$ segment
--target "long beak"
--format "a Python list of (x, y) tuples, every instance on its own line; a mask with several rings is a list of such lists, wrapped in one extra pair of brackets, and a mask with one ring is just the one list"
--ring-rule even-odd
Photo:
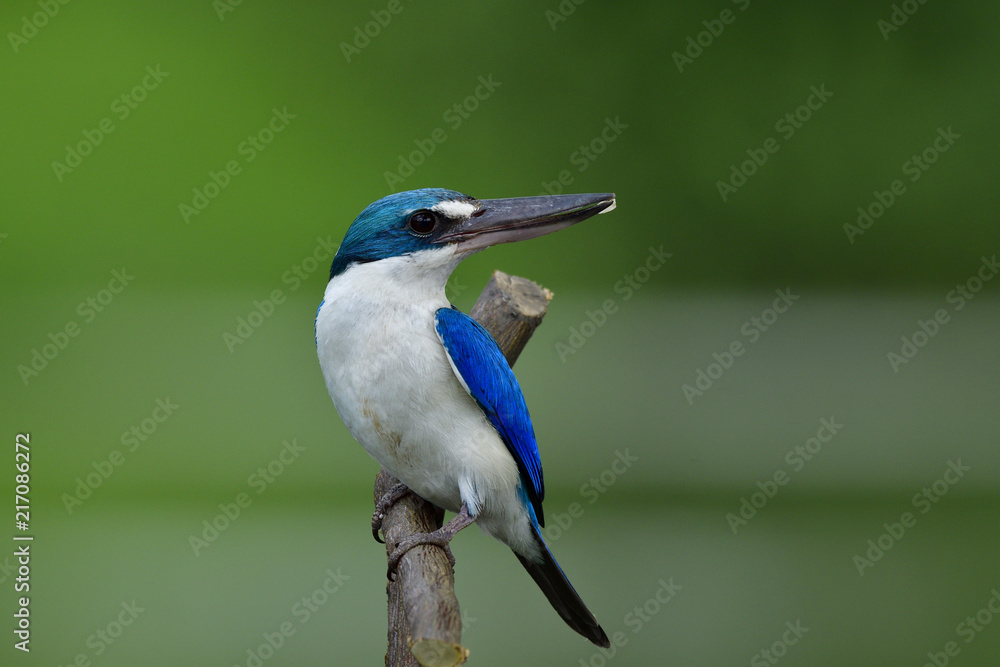
[(615, 206), (615, 194), (603, 193), (478, 200), (478, 209), (470, 218), (460, 223), (434, 241), (439, 244), (456, 243), (459, 251), (474, 251), (498, 244), (535, 238), (570, 226), (595, 215), (612, 210)]

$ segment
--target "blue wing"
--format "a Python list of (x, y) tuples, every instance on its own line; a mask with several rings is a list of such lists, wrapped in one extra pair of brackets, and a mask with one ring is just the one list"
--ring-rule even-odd
[(436, 313), (435, 324), (437, 332), (454, 367), (472, 396), (477, 402), (498, 432), (517, 464), (523, 489), (539, 524), (544, 526), (541, 502), (545, 498), (541, 463), (532, 425), (523, 394), (511, 369), (493, 337), (473, 318), (455, 309), (441, 308)]

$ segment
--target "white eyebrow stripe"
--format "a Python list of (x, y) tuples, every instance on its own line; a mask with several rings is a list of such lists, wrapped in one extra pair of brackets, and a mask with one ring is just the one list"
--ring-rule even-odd
[(476, 210), (476, 206), (468, 202), (452, 200), (446, 200), (440, 202), (432, 207), (431, 210), (454, 219), (469, 219)]

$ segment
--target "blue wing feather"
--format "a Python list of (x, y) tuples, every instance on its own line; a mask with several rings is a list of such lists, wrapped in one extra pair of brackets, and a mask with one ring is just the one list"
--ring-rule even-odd
[(498, 432), (517, 464), (521, 477), (522, 486), (539, 525), (545, 526), (541, 504), (544, 497), (544, 488), (541, 463), (532, 425), (522, 392), (515, 376), (493, 337), (473, 318), (455, 309), (442, 308), (436, 312), (435, 325), (446, 351), (472, 396), (477, 402)]

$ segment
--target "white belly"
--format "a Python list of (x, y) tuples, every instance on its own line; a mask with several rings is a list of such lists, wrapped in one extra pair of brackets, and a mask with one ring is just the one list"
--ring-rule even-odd
[(440, 507), (457, 513), (465, 501), (481, 527), (518, 551), (532, 550), (527, 513), (517, 495), (519, 475), (514, 459), (486, 416), (454, 375), (445, 350), (434, 328), (435, 311), (450, 306), (442, 290), (427, 290), (385, 282), (386, 264), (395, 260), (384, 260), (351, 268), (330, 282), (317, 317), (317, 349), (326, 384), (335, 406), (353, 436), (375, 460), (417, 494)]

